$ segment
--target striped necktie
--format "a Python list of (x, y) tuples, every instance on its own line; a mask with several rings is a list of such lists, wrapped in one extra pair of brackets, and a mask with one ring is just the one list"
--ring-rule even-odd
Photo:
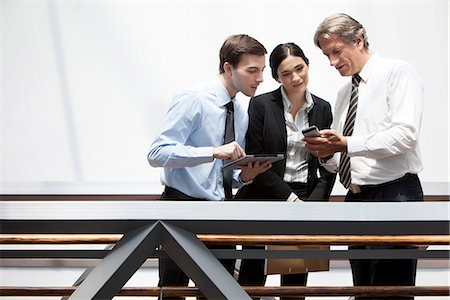
[[(224, 144), (227, 144), (235, 140), (234, 119), (234, 110), (233, 101), (229, 101), (225, 106), (227, 110), (226, 117), (225, 127)], [(225, 199), (232, 199), (232, 173), (233, 173), (232, 169), (228, 169), (230, 170), (223, 171), (223, 182), (225, 195)]]
[[(352, 77), (352, 89), (350, 101), (348, 111), (344, 125), (343, 134), (345, 136), (351, 136), (353, 132), (358, 102), (358, 89), (361, 77), (357, 74)], [(340, 180), (344, 187), (347, 188), (351, 185), (351, 178), (350, 157), (347, 156), (347, 152), (342, 152), (340, 160), (339, 169)]]

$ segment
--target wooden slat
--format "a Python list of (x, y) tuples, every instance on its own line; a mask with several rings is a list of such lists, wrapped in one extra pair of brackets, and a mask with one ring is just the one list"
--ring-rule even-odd
[(124, 235), (120, 234), (0, 234), (0, 244), (115, 244)]
[[(197, 237), (206, 244), (233, 244), (256, 245), (263, 245), (267, 244), (274, 245), (450, 245), (450, 235), (408, 235), (384, 236), (372, 235), (368, 236), (346, 235), (232, 235), (222, 234), (218, 235), (210, 234), (198, 234)], [(0, 244), (114, 244), (123, 236), (120, 234), (0, 234)]]
[(213, 234), (204, 235), (198, 234), (198, 238), (206, 243), (240, 244), (251, 245), (259, 245), (263, 244), (278, 245), (353, 245), (431, 245), (446, 245), (450, 244), (450, 235), (426, 235), (383, 236), (335, 235), (211, 235)]
[[(361, 286), (357, 287), (349, 286), (337, 286), (311, 287), (300, 286), (278, 287), (270, 287), (255, 286), (251, 287), (243, 287), (250, 296), (328, 296), (383, 296), (387, 297), (392, 296), (450, 296), (450, 286)], [(158, 287), (126, 287), (119, 292), (117, 296), (159, 296), (161, 293), (167, 296), (200, 296), (201, 293), (197, 287), (164, 287), (162, 290)], [(0, 288), (0, 296), (69, 296), (77, 287), (21, 287), (5, 286)]]

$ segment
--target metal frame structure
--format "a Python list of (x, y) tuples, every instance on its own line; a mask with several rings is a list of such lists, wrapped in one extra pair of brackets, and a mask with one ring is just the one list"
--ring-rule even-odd
[[(206, 297), (212, 299), (252, 299), (248, 295), (218, 261), (216, 257), (345, 257), (360, 258), (377, 257), (382, 258), (405, 257), (449, 257), (449, 251), (428, 251), (415, 249), (398, 251), (394, 249), (375, 249), (360, 251), (309, 251), (257, 251), (209, 250), (195, 235), (201, 233), (228, 234), (315, 234), (406, 235), (449, 234), (450, 207), (448, 202), (374, 203), (307, 203), (252, 202), (139, 201), (16, 201), (0, 202), (0, 232), (13, 234), (26, 233), (121, 233), (125, 236), (105, 255), (101, 261), (85, 278), (69, 299), (112, 299), (138, 269), (147, 258), (155, 255), (160, 245), (165, 251), (196, 284)], [(15, 256), (14, 252), (2, 251), (0, 257)]]

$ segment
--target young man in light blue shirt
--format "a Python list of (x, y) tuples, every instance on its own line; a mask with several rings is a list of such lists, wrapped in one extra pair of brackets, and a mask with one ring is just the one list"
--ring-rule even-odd
[[(164, 122), (150, 148), (147, 159), (152, 167), (163, 167), (161, 175), (161, 182), (166, 187), (160, 199), (167, 200), (181, 199), (219, 201), (225, 200), (225, 190), (223, 186), (223, 174), (221, 169), (225, 160), (236, 159), (245, 155), (245, 136), (248, 125), (247, 107), (235, 99), (236, 93), (241, 92), (247, 96), (254, 96), (258, 86), (263, 80), (263, 71), (265, 67), (265, 56), (267, 52), (263, 45), (249, 35), (240, 34), (227, 37), (220, 50), (220, 73), (214, 81), (184, 90), (176, 95), (171, 103)], [(179, 267), (170, 259), (160, 259), (160, 277), (159, 286), (187, 286), (189, 280)], [(233, 173), (233, 187), (239, 187), (252, 181), (254, 177), (270, 168), (271, 164), (267, 162), (261, 163), (251, 163)], [(227, 110), (226, 105), (231, 101), (234, 107), (234, 132), (235, 140), (224, 144), (225, 128)], [(233, 260), (227, 260), (221, 262), (232, 273), (234, 269)]]

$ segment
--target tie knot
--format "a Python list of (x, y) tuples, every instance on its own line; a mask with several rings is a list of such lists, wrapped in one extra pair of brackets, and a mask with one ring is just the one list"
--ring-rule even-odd
[(359, 86), (359, 84), (362, 79), (359, 75), (360, 74), (356, 74), (352, 76), (352, 82), (354, 86)]
[(234, 111), (234, 108), (233, 101), (228, 102), (225, 106), (227, 110), (228, 111)]

